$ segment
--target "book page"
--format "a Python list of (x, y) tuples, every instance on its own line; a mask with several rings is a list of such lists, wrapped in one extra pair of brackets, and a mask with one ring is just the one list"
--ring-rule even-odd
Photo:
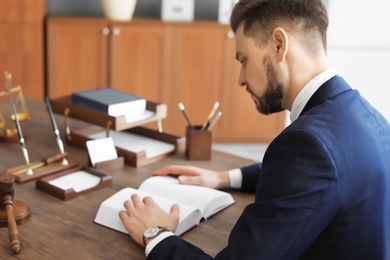
[[(130, 198), (135, 193), (139, 194), (141, 198), (148, 196), (152, 197), (155, 201), (161, 208), (167, 212), (170, 212), (170, 208), (175, 202), (152, 194), (128, 187), (121, 190), (116, 193), (112, 196), (102, 202), (100, 206), (96, 216), (94, 222), (110, 228), (128, 234), (121, 220), (118, 215), (121, 210), (125, 210), (124, 206), (124, 202)], [(192, 207), (182, 204), (177, 203), (180, 207), (180, 217), (179, 224), (175, 233), (176, 235), (180, 235), (189, 229), (199, 224), (201, 217), (200, 211)]]
[(218, 190), (200, 186), (179, 184), (177, 178), (168, 176), (155, 176), (149, 178), (143, 182), (139, 188), (139, 190), (146, 191), (165, 198), (169, 199), (200, 209), (204, 218), (206, 219), (212, 215), (235, 202), (233, 198), (229, 193)]

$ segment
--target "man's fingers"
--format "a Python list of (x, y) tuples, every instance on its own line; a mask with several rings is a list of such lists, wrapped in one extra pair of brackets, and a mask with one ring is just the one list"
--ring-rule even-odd
[(197, 172), (193, 169), (195, 169), (195, 167), (185, 166), (175, 165), (172, 165), (165, 167), (158, 170), (153, 173), (153, 175), (161, 175), (159, 176), (166, 175), (176, 175), (174, 176), (183, 175), (197, 175)]
[(143, 199), (143, 203), (146, 205), (148, 205), (152, 206), (156, 205), (155, 201), (149, 196), (145, 196)]
[(204, 182), (201, 176), (180, 176), (179, 175), (178, 180), (180, 184), (195, 185), (204, 185)]
[(179, 216), (180, 208), (178, 204), (174, 204), (174, 206), (173, 204), (170, 210), (170, 213), (175, 215), (178, 216)]
[(131, 199), (133, 203), (135, 208), (136, 208), (143, 205), (143, 202), (138, 194), (133, 194), (131, 197)]
[(133, 210), (134, 210), (134, 206), (133, 201), (129, 199), (130, 200), (126, 200), (124, 203), (124, 206), (128, 213)]

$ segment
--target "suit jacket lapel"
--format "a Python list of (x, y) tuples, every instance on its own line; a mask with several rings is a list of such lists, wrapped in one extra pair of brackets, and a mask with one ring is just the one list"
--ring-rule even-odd
[(306, 112), (312, 108), (320, 104), (326, 100), (337, 95), (349, 90), (351, 90), (351, 88), (348, 84), (342, 77), (338, 76), (334, 76), (334, 77), (325, 82), (313, 95), (305, 106), (300, 115), (304, 114)]

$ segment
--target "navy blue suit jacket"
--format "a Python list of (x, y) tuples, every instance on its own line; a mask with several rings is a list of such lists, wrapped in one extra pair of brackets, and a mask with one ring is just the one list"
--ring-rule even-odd
[[(390, 259), (390, 127), (387, 121), (364, 99), (340, 77), (336, 76), (321, 86), (311, 98), (299, 117), (271, 142), (264, 156), (263, 163), (242, 168), (243, 176), (243, 190), (255, 191), (255, 202), (246, 207), (230, 234), (227, 247), (216, 256), (217, 259), (349, 259)], [(150, 253), (148, 259), (206, 259), (211, 258), (199, 249), (176, 236), (172, 236), (161, 241)]]

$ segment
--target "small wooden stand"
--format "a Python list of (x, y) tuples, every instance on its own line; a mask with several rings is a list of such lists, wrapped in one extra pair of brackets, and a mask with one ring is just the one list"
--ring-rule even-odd
[(99, 171), (105, 172), (106, 171), (112, 171), (116, 170), (121, 169), (124, 167), (124, 158), (122, 157), (118, 157), (117, 159), (109, 160), (102, 162), (95, 163), (95, 166), (93, 167), (90, 161), (88, 162), (89, 166), (94, 168)]
[[(26, 165), (26, 164), (11, 168), (7, 169), (6, 172), (10, 173), (15, 176), (16, 183), (22, 183), (34, 180), (48, 175), (74, 167), (77, 163), (69, 161), (67, 164), (62, 163), (64, 158), (62, 154), (57, 154), (47, 158), (40, 161), (36, 161), (29, 164), (31, 165)], [(29, 168), (33, 170), (33, 174), (28, 174), (27, 171)]]
[[(36, 188), (47, 193), (52, 195), (64, 201), (72, 199), (81, 195), (86, 194), (93, 191), (112, 184), (112, 176), (102, 173), (92, 168), (86, 167), (79, 165), (74, 167), (43, 178), (41, 178), (36, 181)], [(85, 171), (93, 175), (100, 177), (101, 181), (98, 185), (88, 189), (80, 192), (76, 192), (76, 191), (72, 189), (64, 190), (50, 184), (50, 181), (68, 174), (76, 172), (77, 171)]]

